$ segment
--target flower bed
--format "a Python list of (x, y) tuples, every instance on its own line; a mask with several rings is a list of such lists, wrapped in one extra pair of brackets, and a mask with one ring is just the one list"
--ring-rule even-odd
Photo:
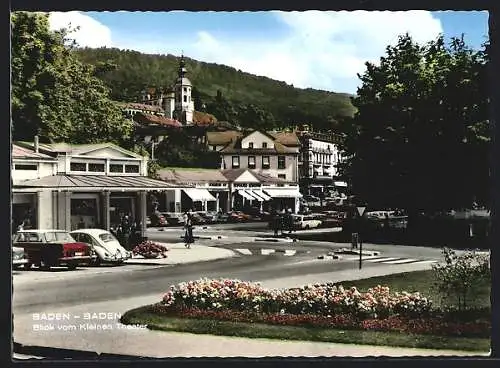
[(243, 322), (255, 322), (286, 325), (297, 325), (349, 329), (359, 329), (379, 331), (394, 331), (406, 333), (428, 334), (452, 336), (466, 336), (483, 337), (490, 336), (490, 320), (484, 319), (461, 322), (443, 318), (440, 311), (433, 310), (432, 301), (417, 293), (399, 292), (391, 292), (388, 287), (377, 286), (361, 294), (355, 287), (347, 289), (332, 283), (310, 285), (300, 288), (278, 290), (274, 289), (264, 289), (257, 283), (223, 279), (219, 280), (202, 279), (172, 286), (161, 302), (153, 306), (153, 310), (159, 314), (174, 315), (191, 318), (227, 320)]
[(135, 247), (131, 252), (135, 255), (139, 255), (145, 258), (151, 259), (156, 258), (165, 258), (168, 256), (165, 254), (169, 249), (160, 244), (149, 241), (144, 241)]
[(354, 287), (347, 289), (330, 283), (310, 285), (298, 288), (280, 290), (264, 289), (259, 284), (234, 280), (214, 280), (202, 279), (173, 286), (163, 299), (164, 306), (174, 306), (191, 307), (212, 310), (221, 310), (226, 309), (242, 311), (252, 310), (264, 313), (314, 314), (325, 315), (348, 314), (358, 318), (379, 317), (386, 317), (394, 314), (408, 316), (422, 316), (428, 314), (432, 306), (432, 302), (418, 293), (391, 293), (388, 287), (377, 286), (362, 294)]

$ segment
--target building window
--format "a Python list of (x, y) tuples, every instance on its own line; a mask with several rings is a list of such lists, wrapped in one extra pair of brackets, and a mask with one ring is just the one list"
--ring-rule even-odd
[(110, 164), (109, 169), (110, 172), (113, 173), (123, 173), (123, 165), (119, 164)]
[(36, 171), (38, 168), (39, 167), (35, 164), (15, 164), (15, 170), (31, 170)]
[(105, 170), (105, 165), (103, 164), (89, 164), (88, 171), (91, 172), (102, 172), (102, 174)]
[(188, 88), (184, 87), (184, 92), (187, 93), (187, 89)]
[(125, 172), (128, 173), (139, 173), (139, 165), (125, 165)]
[(256, 165), (256, 160), (255, 156), (248, 156), (248, 168), (251, 169), (255, 169)]
[(269, 169), (270, 167), (270, 160), (269, 156), (262, 156), (262, 168), (265, 169)]
[(78, 163), (72, 162), (70, 165), (70, 170), (73, 171), (77, 171), (82, 172), (87, 171), (86, 163)]
[(213, 151), (216, 151), (217, 147), (216, 145), (213, 145), (212, 148)]
[(278, 174), (278, 178), (286, 180), (286, 174)]
[(232, 156), (232, 168), (239, 168), (240, 166), (240, 157), (238, 156)]
[(187, 102), (187, 95), (184, 95), (184, 102)]
[(262, 144), (262, 148), (267, 148), (267, 142), (263, 142)]
[(254, 148), (254, 143), (253, 142), (249, 142), (249, 148), (252, 149)]
[(278, 156), (278, 169), (285, 169), (286, 165), (286, 157), (284, 156)]

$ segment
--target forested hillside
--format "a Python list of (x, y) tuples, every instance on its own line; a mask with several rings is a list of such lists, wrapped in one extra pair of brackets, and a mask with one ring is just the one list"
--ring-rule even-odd
[[(186, 57), (186, 63), (190, 78), (194, 86), (195, 109), (204, 110), (215, 115), (220, 120), (227, 120), (248, 127), (258, 128), (262, 125), (269, 127), (270, 123), (277, 127), (284, 127), (300, 123), (311, 123), (317, 130), (336, 129), (336, 123), (342, 116), (351, 116), (354, 110), (349, 95), (311, 89), (300, 89), (279, 81), (246, 73), (223, 65), (201, 62)], [(81, 60), (97, 66), (97, 75), (111, 88), (113, 98), (119, 101), (134, 101), (145, 87), (166, 87), (172, 84), (176, 76), (178, 65), (178, 58), (172, 55), (149, 55), (134, 51), (105, 48), (94, 49), (85, 48), (76, 50)]]

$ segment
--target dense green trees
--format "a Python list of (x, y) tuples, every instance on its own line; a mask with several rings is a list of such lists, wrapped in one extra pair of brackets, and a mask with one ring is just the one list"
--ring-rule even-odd
[(379, 65), (368, 63), (366, 72), (360, 76), (362, 85), (352, 103), (358, 110), (353, 119), (343, 123), (342, 128), (345, 132), (343, 148), (349, 157), (341, 171), (352, 181), (352, 190), (373, 207), (395, 207), (406, 208), (410, 211), (469, 207), (474, 200), (483, 204), (488, 204), (489, 180), (489, 144), (487, 56), (486, 49), (475, 51), (471, 49), (460, 39), (454, 39), (447, 45), (442, 37), (425, 45), (416, 44), (409, 35), (400, 37), (396, 45), (387, 47), (385, 56), (381, 57)]
[[(221, 121), (226, 120), (244, 127), (257, 127), (266, 123), (268, 128), (287, 126), (306, 122), (321, 130), (331, 129), (331, 121), (340, 116), (352, 116), (354, 110), (348, 95), (310, 89), (298, 89), (285, 83), (239, 71), (233, 68), (222, 65), (200, 62), (190, 59), (185, 59), (189, 77), (194, 84), (193, 97), (197, 111), (205, 104), (205, 111), (214, 115)], [(101, 76), (112, 91), (112, 97), (118, 101), (134, 101), (146, 86), (169, 86), (174, 82), (178, 67), (178, 59), (172, 55), (147, 55), (135, 51), (104, 48), (95, 49), (85, 48), (76, 51), (81, 60), (97, 66), (107, 62), (117, 65), (117, 69), (111, 69)], [(223, 96), (222, 100), (218, 96), (219, 92)]]
[(120, 109), (109, 97), (109, 90), (97, 76), (113, 67), (109, 65), (101, 65), (97, 68), (82, 62), (74, 55), (74, 45), (70, 41), (67, 29), (55, 32), (49, 30), (48, 15), (41, 13), (16, 12), (12, 14), (11, 70), (13, 136), (14, 140), (32, 140), (34, 135), (39, 135), (42, 141), (69, 141), (75, 143), (88, 143), (106, 141), (121, 143), (128, 140), (133, 125), (124, 119)]

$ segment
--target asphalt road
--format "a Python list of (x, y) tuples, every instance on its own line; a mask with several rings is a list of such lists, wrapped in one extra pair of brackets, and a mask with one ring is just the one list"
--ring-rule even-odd
[[(42, 309), (134, 297), (156, 293), (160, 295), (168, 289), (170, 285), (203, 277), (214, 278), (225, 277), (256, 281), (268, 280), (311, 275), (348, 270), (357, 270), (357, 256), (347, 256), (343, 259), (337, 260), (330, 259), (318, 260), (316, 254), (325, 253), (335, 245), (327, 243), (296, 242), (287, 244), (271, 243), (262, 244), (258, 243), (246, 243), (249, 248), (287, 249), (292, 248), (298, 250), (294, 257), (284, 257), (281, 252), (267, 255), (240, 255), (239, 257), (214, 261), (172, 266), (127, 266), (115, 267), (106, 273), (90, 273), (83, 269), (72, 271), (49, 271), (51, 278), (29, 279), (30, 275), (14, 276), (13, 282), (14, 286), (13, 305), (14, 313), (36, 313)], [(439, 259), (439, 251), (425, 248), (394, 246), (368, 246), (372, 249), (385, 247), (382, 254), (385, 257), (396, 257), (422, 260)], [(396, 267), (393, 265), (366, 261), (363, 267)], [(243, 247), (240, 243), (222, 245), (227, 248)], [(20, 271), (34, 275), (44, 271)]]
[[(32, 346), (70, 348), (80, 350), (112, 352), (121, 351), (116, 345), (120, 341), (136, 340), (139, 331), (115, 330), (108, 335), (101, 332), (57, 333), (50, 332), (42, 333), (33, 331), (33, 314), (68, 312), (75, 314), (105, 311), (120, 314), (131, 308), (159, 300), (171, 285), (204, 277), (211, 278), (231, 278), (262, 282), (264, 287), (291, 287), (318, 282), (352, 280), (390, 273), (410, 271), (430, 267), (429, 263), (416, 265), (420, 261), (439, 259), (440, 254), (438, 249), (401, 246), (365, 245), (365, 249), (381, 251), (380, 257), (365, 257), (362, 271), (358, 269), (358, 257), (351, 255), (338, 259), (317, 259), (319, 255), (348, 245), (323, 242), (300, 241), (289, 243), (238, 241), (241, 232), (230, 228), (218, 229), (232, 235), (229, 240), (201, 240), (200, 244), (233, 249), (237, 255), (233, 258), (179, 265), (125, 265), (117, 267), (81, 268), (74, 271), (14, 271), (13, 286), (14, 341)], [(393, 259), (414, 262), (410, 264), (389, 264), (384, 261)], [(284, 250), (295, 250), (294, 256), (285, 256)], [(143, 337), (145, 345), (152, 338), (147, 332)], [(262, 253), (262, 249), (275, 250), (275, 253)], [(243, 248), (249, 251), (245, 254), (237, 253)], [(169, 232), (160, 232), (159, 240), (164, 241), (162, 235)], [(135, 353), (146, 351), (143, 347)], [(115, 317), (112, 323), (119, 323)]]

